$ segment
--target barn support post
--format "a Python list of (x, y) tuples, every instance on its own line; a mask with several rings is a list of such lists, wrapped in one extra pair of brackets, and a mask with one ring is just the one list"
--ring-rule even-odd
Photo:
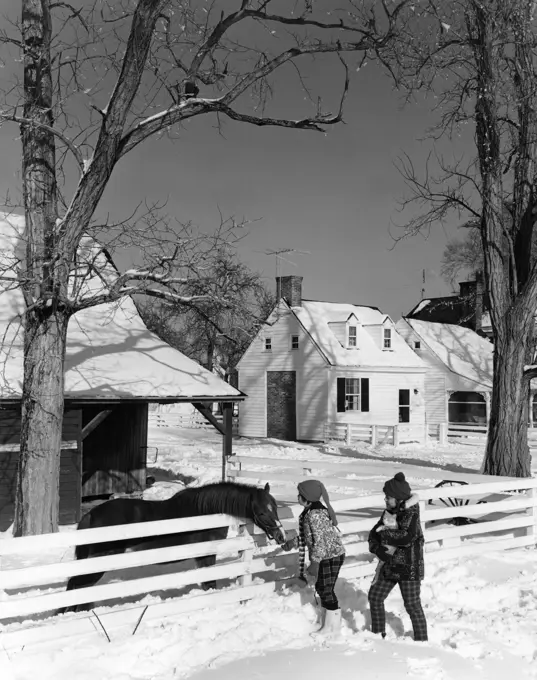
[(233, 451), (232, 450), (233, 406), (233, 402), (223, 402), (222, 406), (223, 412), (223, 427), (224, 431), (223, 436), (222, 461), (222, 481), (226, 481), (226, 466), (228, 458), (232, 455)]

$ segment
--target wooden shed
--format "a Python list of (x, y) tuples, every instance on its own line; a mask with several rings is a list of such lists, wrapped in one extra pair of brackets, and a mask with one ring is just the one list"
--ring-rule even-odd
[[(82, 411), (78, 409), (70, 409), (65, 411), (63, 426), (60, 471), (60, 495), (59, 516), (61, 524), (70, 524), (79, 521), (81, 504), (82, 452), (81, 438), (82, 422)], [(5, 531), (13, 522), (20, 438), (20, 410), (14, 407), (0, 409), (0, 531)]]
[[(132, 299), (126, 296), (118, 301), (81, 310), (72, 317), (68, 327), (65, 369), (65, 406), (60, 483), (60, 523), (72, 523), (80, 519), (81, 498), (139, 491), (145, 487), (147, 451), (148, 404), (190, 402), (223, 434), (223, 454), (231, 455), (232, 403), (244, 400), (244, 395), (217, 376), (168, 345), (146, 328)], [(20, 408), (23, 368), (23, 336), (19, 317), (24, 308), (20, 291), (7, 287), (0, 291), (0, 329), (3, 339), (0, 349), (0, 531), (11, 523), (14, 512), (14, 494), (20, 432)], [(117, 273), (109, 254), (89, 237), (81, 245), (81, 255), (73, 295), (86, 295), (101, 292), (107, 281), (113, 281)], [(22, 222), (21, 216), (0, 216), (0, 260), (5, 260), (16, 245)], [(223, 402), (225, 414), (223, 426), (212, 416), (209, 406), (212, 402)], [(98, 268), (99, 276), (91, 273)], [(83, 265), (89, 259), (91, 267)]]

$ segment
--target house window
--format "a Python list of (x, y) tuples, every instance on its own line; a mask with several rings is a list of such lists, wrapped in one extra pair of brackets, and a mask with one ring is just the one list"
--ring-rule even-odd
[(448, 408), (448, 419), (449, 423), (465, 423), (486, 424), (486, 401), (484, 396), (480, 393), (474, 392), (459, 391), (454, 393), (449, 397)]
[(399, 423), (410, 423), (410, 389), (399, 389)]
[(391, 329), (387, 328), (385, 328), (383, 334), (383, 349), (391, 349), (392, 339), (391, 333)]
[(348, 329), (348, 347), (356, 347), (357, 345), (357, 330), (356, 326), (349, 326)]
[(421, 349), (421, 341), (414, 341), (414, 349)]
[(350, 411), (369, 412), (369, 378), (337, 378), (337, 412), (343, 412)]
[(291, 349), (294, 350), (298, 350), (299, 348), (299, 336), (297, 335), (292, 335), (291, 338)]
[(272, 343), (271, 338), (265, 338), (265, 351), (271, 351), (272, 349)]

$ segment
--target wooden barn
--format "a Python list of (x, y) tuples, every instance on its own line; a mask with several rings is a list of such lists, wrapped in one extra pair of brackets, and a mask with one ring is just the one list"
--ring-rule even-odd
[(327, 428), (332, 424), (394, 425), (400, 423), (424, 425), (423, 392), (425, 365), (397, 332), (391, 319), (376, 308), (343, 303), (322, 302), (303, 299), (300, 275), (278, 278), (279, 302), (238, 363), (239, 387), (249, 398), (241, 407), (239, 421), (239, 434), (244, 436), (277, 438), (287, 440), (323, 440)]
[[(146, 328), (132, 299), (127, 296), (118, 302), (104, 304), (77, 312), (69, 323), (65, 369), (65, 404), (60, 483), (60, 523), (67, 524), (80, 520), (82, 498), (140, 491), (145, 488), (148, 451), (147, 431), (149, 403), (193, 403), (223, 435), (223, 454), (231, 454), (232, 403), (244, 400), (244, 395), (221, 379), (161, 340)], [(18, 316), (24, 307), (19, 290), (4, 289), (0, 294), (0, 331), (4, 338), (0, 350), (0, 531), (4, 531), (13, 522), (16, 475), (20, 436), (20, 403), (22, 384), (22, 331)], [(104, 279), (118, 275), (109, 255), (101, 248), (95, 254), (96, 242), (88, 240), (84, 247), (91, 253), (92, 266), (99, 265), (99, 278), (83, 271), (84, 286), (77, 285), (77, 294), (87, 293), (88, 288), (102, 287)], [(23, 221), (19, 216), (0, 219), (0, 245), (4, 247), (0, 259), (12, 250)], [(216, 401), (224, 404), (224, 425), (217, 422), (212, 415), (209, 404)]]

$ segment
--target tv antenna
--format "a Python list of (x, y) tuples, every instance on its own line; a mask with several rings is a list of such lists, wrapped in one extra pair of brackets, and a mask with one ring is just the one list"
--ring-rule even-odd
[(265, 254), (275, 256), (276, 270), (276, 276), (277, 278), (281, 276), (281, 262), (283, 261), (293, 266), (296, 266), (296, 263), (288, 259), (282, 255), (290, 253), (305, 254), (311, 254), (311, 251), (304, 251), (293, 248), (284, 248), (286, 249), (274, 250), (264, 250)]

